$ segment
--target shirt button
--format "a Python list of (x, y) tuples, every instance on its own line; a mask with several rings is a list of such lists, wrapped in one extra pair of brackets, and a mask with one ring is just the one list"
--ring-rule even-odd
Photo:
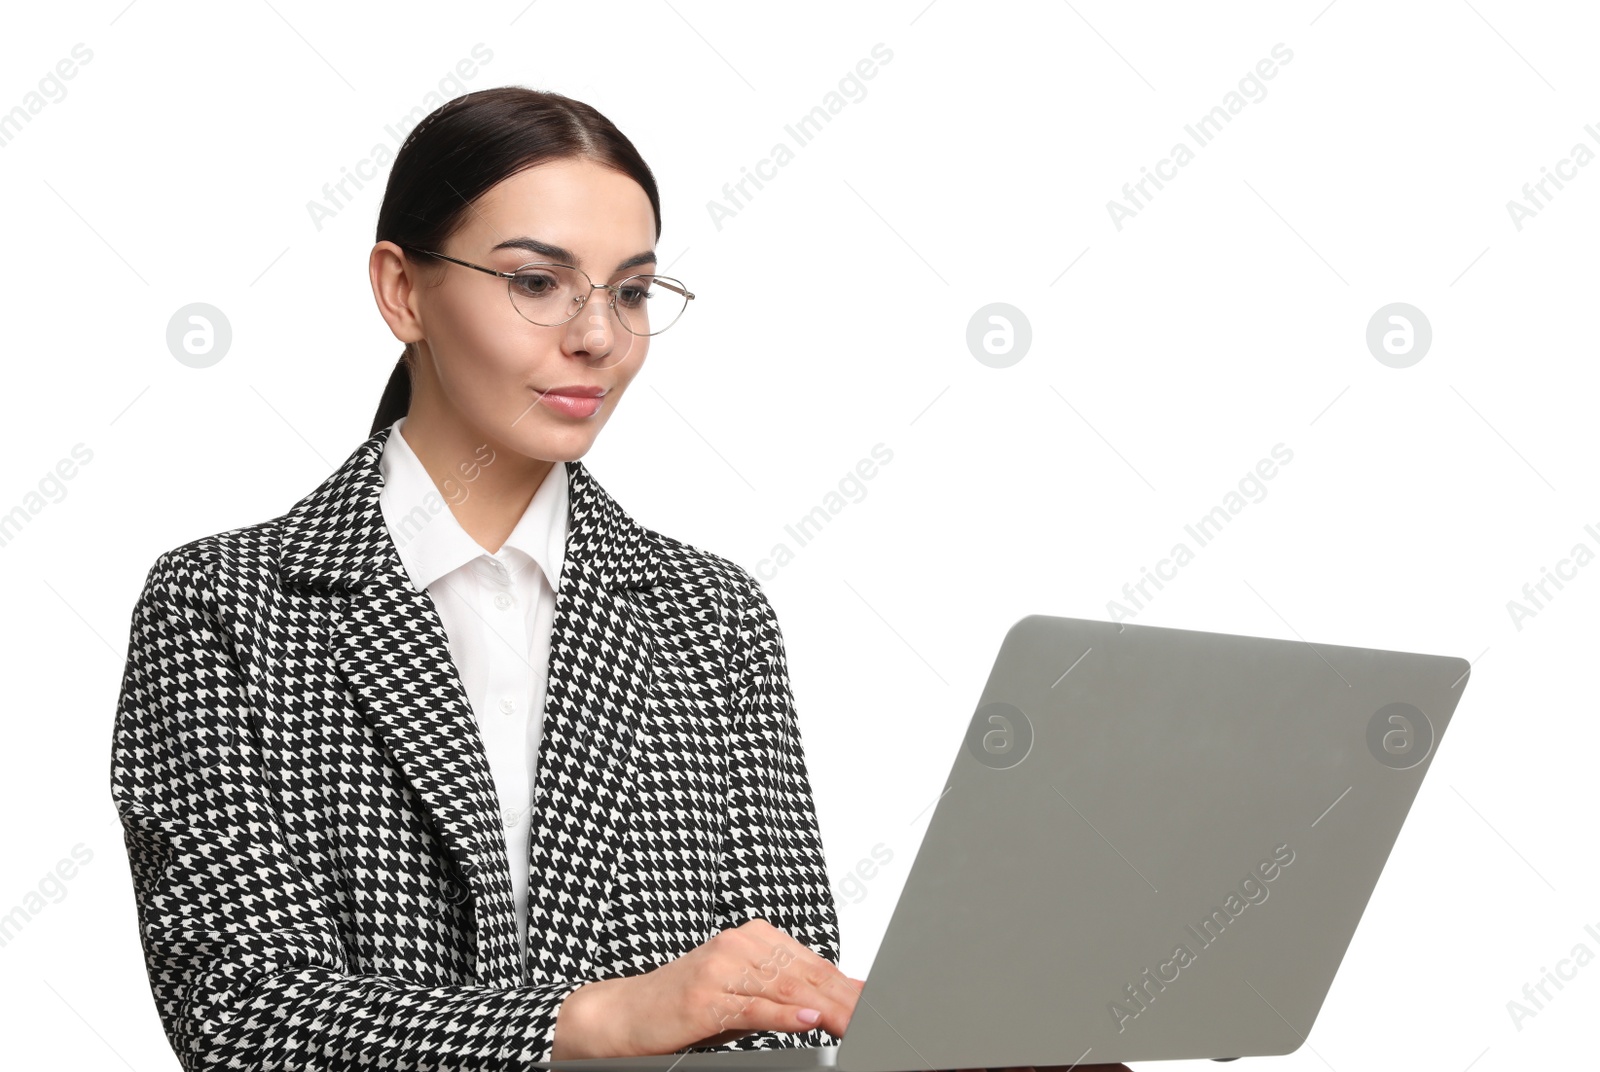
[(511, 606), (513, 602), (512, 598), (508, 595), (504, 593), (497, 593), (494, 599), (495, 606), (500, 610), (504, 610)]
[(502, 697), (499, 706), (502, 713), (509, 714), (513, 712), (515, 706), (513, 700), (509, 697)]
[(504, 812), (503, 823), (505, 829), (512, 829), (519, 825), (521, 815), (517, 812), (509, 809)]

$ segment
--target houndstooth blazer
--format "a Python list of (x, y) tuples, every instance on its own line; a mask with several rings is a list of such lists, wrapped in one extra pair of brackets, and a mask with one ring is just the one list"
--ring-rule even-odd
[[(112, 744), (111, 789), (125, 833), (148, 978), (164, 1029), (184, 1069), (519, 1069), (549, 1057), (559, 1004), (584, 981), (645, 973), (748, 918), (761, 917), (837, 964), (840, 936), (776, 617), (757, 580), (741, 566), (636, 524), (578, 461), (569, 461), (569, 537), (552, 628), (548, 693), (532, 801), (528, 956), (519, 964), (511, 887), (494, 786), (471, 708), (431, 597), (411, 586), (378, 509), (384, 427), (282, 517), (186, 543), (157, 557), (134, 608)], [(711, 1049), (764, 1049), (828, 1043), (820, 1027), (804, 1033), (758, 1032)]]

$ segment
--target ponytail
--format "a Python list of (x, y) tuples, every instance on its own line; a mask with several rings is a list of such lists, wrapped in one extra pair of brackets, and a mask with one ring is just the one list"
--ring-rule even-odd
[(411, 376), (407, 361), (409, 347), (397, 363), (389, 379), (379, 404), (369, 435), (374, 435), (407, 414), (411, 400)]

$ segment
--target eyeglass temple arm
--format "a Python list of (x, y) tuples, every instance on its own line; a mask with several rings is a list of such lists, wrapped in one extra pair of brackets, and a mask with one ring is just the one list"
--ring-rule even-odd
[(501, 278), (510, 279), (515, 277), (515, 272), (506, 272), (475, 264), (447, 255), (430, 250), (421, 249), (416, 247), (402, 246), (402, 248), (426, 255), (435, 257), (488, 274)]
[[(417, 252), (433, 256), (498, 277), (510, 279), (515, 278), (516, 272), (505, 272), (474, 264), (433, 251), (417, 249)], [(685, 288), (667, 282), (665, 278), (657, 276), (658, 284), (683, 295), (688, 299), (692, 299), (696, 296)], [(598, 288), (604, 288), (605, 284), (592, 284)]]

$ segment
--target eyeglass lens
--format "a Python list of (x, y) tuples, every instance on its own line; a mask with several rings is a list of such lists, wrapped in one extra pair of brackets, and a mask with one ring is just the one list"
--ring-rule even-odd
[[(508, 281), (512, 301), (519, 314), (534, 324), (554, 327), (570, 320), (588, 295), (590, 301), (605, 302), (609, 296), (598, 290), (593, 290), (588, 278), (572, 267), (550, 264), (530, 264), (517, 269), (514, 277)], [(669, 327), (683, 313), (688, 300), (681, 283), (673, 278), (643, 273), (621, 281), (614, 302), (614, 308), (623, 327), (635, 336), (657, 334)]]

